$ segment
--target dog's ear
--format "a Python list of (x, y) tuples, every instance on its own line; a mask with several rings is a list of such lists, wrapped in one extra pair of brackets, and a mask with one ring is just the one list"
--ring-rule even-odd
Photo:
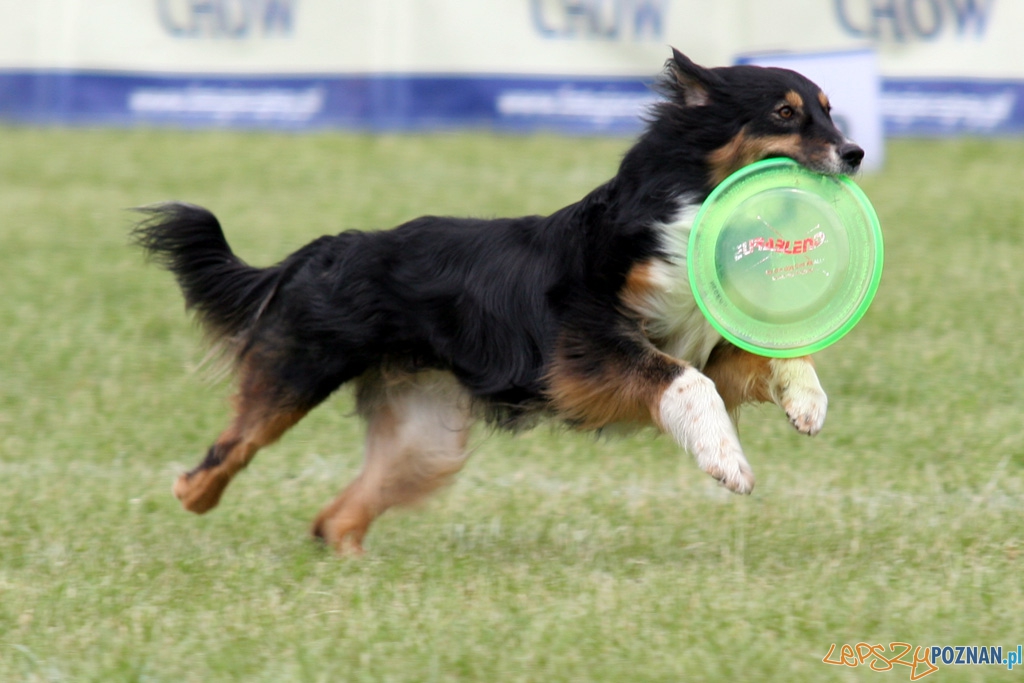
[(711, 101), (711, 94), (714, 85), (719, 79), (711, 70), (701, 67), (673, 47), (673, 57), (666, 62), (665, 69), (665, 83), (667, 94), (684, 106), (705, 106)]

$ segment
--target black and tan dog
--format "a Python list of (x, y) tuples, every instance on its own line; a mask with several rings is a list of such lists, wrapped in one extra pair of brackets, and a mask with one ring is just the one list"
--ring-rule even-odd
[(201, 208), (179, 202), (146, 208), (147, 217), (135, 230), (136, 241), (176, 276), (186, 300), (213, 339), (234, 359), (239, 384), (233, 420), (198, 466), (178, 478), (173, 491), (187, 509), (201, 514), (217, 505), (227, 484), (252, 458), (345, 383), (354, 382), (359, 413), (367, 423), (363, 472), (318, 515), (313, 532), (333, 546), (359, 550), (370, 523), (390, 506), (413, 502), (447, 482), (465, 463), (467, 434), (476, 418), (514, 429), (546, 415), (587, 431), (623, 423), (656, 426), (694, 456), (699, 467), (733, 491), (749, 494), (755, 482), (731, 420), (742, 403), (771, 401), (782, 407), (797, 430), (812, 435), (821, 429), (828, 404), (810, 359), (773, 360), (749, 354), (723, 341), (703, 318), (689, 291), (685, 259), (687, 239), (697, 208), (717, 184), (735, 170), (762, 158), (784, 156), (825, 175), (856, 171), (864, 151), (845, 139), (830, 119), (828, 99), (815, 84), (793, 71), (745, 66), (705, 69), (675, 51), (658, 85), (666, 98), (655, 106), (645, 132), (625, 156), (616, 176), (577, 202), (551, 215), (491, 220), (425, 216), (384, 232), (349, 232), (319, 238), (271, 268), (252, 268), (233, 254), (214, 215)]

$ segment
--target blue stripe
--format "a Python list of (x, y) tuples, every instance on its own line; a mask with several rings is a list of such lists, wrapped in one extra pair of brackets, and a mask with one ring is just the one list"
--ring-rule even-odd
[(959, 79), (883, 79), (881, 96), (886, 135), (951, 135), (964, 134), (1007, 135), (1024, 133), (1024, 81), (1015, 80)]
[[(297, 129), (338, 127), (374, 130), (418, 130), (442, 128), (477, 127), (505, 130), (551, 130), (569, 133), (635, 134), (642, 126), (641, 116), (655, 99), (649, 83), (635, 78), (600, 78), (482, 75), (231, 76), (40, 70), (0, 70), (0, 119), (23, 122), (116, 125), (222, 126)], [(1024, 80), (883, 79), (881, 95), (886, 135), (1024, 134)]]
[(150, 124), (248, 126), (286, 128), (339, 127), (398, 130), (461, 127), (492, 127), (502, 129), (550, 128), (570, 132), (633, 132), (639, 128), (637, 114), (653, 97), (647, 84), (637, 79), (580, 79), (480, 76), (361, 75), (324, 77), (144, 75), (108, 72), (0, 71), (0, 118), (16, 121), (127, 125)]

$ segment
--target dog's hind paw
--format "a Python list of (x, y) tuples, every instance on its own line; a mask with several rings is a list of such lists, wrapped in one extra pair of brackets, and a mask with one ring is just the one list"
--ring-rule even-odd
[(172, 490), (176, 498), (180, 500), (184, 509), (198, 514), (202, 514), (217, 506), (226, 487), (230, 481), (230, 477), (216, 470), (199, 470), (181, 474), (174, 484)]

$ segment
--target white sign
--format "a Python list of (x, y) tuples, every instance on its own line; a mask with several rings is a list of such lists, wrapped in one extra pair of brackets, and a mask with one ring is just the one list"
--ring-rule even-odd
[(881, 106), (887, 132), (1011, 132), (1024, 130), (1024, 52), (1017, 34), (1024, 25), (1024, 2), (1007, 0), (580, 0), (106, 0), (97, 3), (79, 0), (0, 0), (0, 117), (90, 122), (183, 121), (222, 124), (388, 127), (414, 128), (441, 125), (547, 126), (575, 130), (635, 131), (638, 111), (650, 100), (647, 85), (674, 47), (706, 66), (731, 65), (739, 55), (781, 51), (798, 54), (874, 49), (882, 81)]

